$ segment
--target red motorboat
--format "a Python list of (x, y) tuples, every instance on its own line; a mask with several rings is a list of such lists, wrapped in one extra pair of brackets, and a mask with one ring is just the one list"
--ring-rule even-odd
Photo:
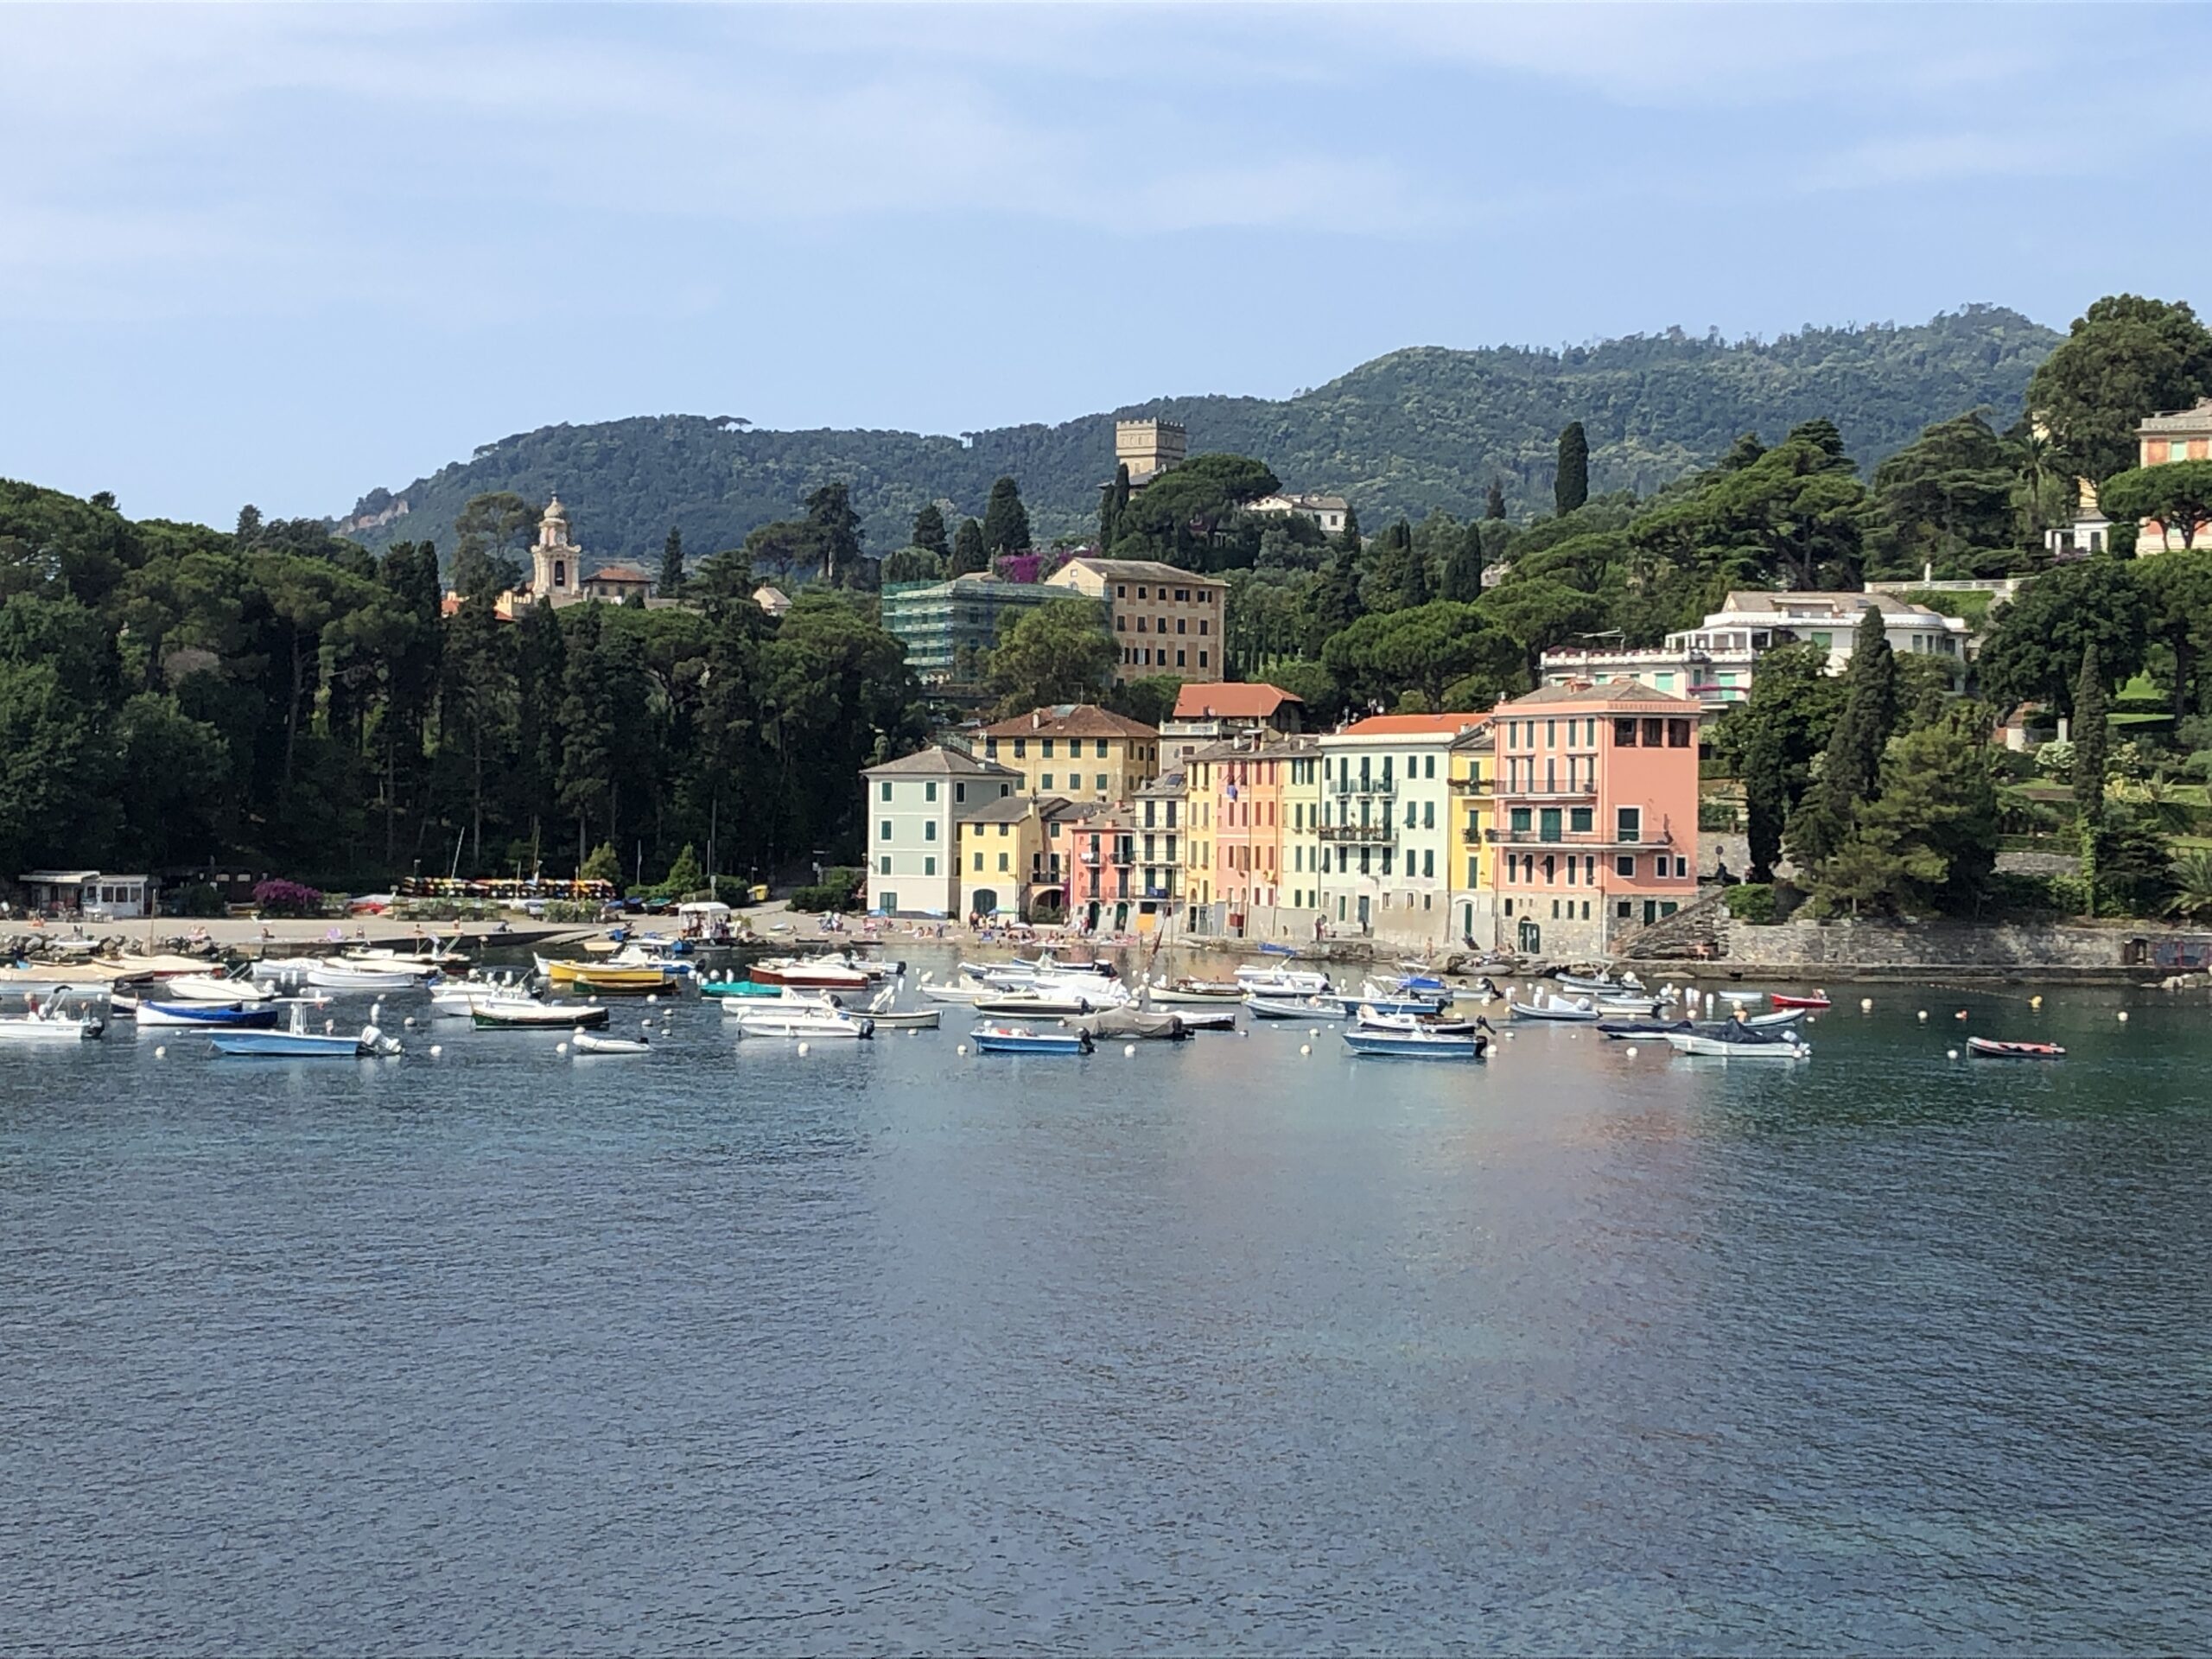
[(1975, 1055), (1993, 1058), (2054, 1058), (2064, 1057), (2064, 1048), (2057, 1044), (1993, 1039), (1970, 1036), (1967, 1040), (1967, 1049)]
[(1775, 1008), (1789, 1008), (1812, 1010), (1826, 1010), (1834, 1006), (1825, 992), (1817, 990), (1810, 995), (1792, 995), (1777, 993), (1769, 995), (1769, 1001)]

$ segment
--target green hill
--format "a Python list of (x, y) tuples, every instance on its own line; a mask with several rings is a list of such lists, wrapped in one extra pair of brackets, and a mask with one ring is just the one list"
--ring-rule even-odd
[(1583, 420), (1590, 437), (1592, 490), (1651, 490), (1719, 455), (1747, 429), (1775, 441), (1796, 422), (1826, 415), (1840, 426), (1852, 455), (1867, 469), (1934, 421), (1985, 406), (2000, 428), (2017, 416), (2030, 374), (2062, 336), (2009, 309), (1976, 305), (1915, 326), (1809, 329), (1770, 341), (1730, 342), (1672, 331), (1566, 350), (1413, 348), (1393, 353), (1287, 400), (1214, 396), (1164, 398), (1056, 425), (1014, 426), (956, 437), (870, 430), (756, 431), (727, 418), (673, 415), (544, 428), (505, 438), (401, 489), (372, 491), (337, 528), (371, 544), (426, 535), (448, 546), (454, 515), (475, 493), (510, 489), (537, 502), (559, 491), (578, 539), (598, 557), (651, 556), (674, 524), (695, 555), (738, 544), (759, 524), (796, 514), (805, 493), (830, 479), (848, 480), (873, 554), (903, 545), (915, 511), (932, 499), (980, 517), (993, 480), (1007, 473), (1019, 479), (1040, 540), (1093, 524), (1099, 485), (1112, 469), (1114, 420), (1156, 414), (1186, 424), (1192, 453), (1229, 450), (1264, 459), (1291, 488), (1348, 495), (1367, 525), (1440, 507), (1464, 517), (1478, 512), (1491, 479), (1501, 479), (1515, 517), (1549, 509), (1554, 436), (1569, 419)]

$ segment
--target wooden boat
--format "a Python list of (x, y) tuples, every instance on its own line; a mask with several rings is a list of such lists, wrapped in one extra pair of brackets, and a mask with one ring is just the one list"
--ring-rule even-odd
[(209, 1038), (217, 1056), (232, 1058), (357, 1058), (399, 1054), (400, 1045), (370, 1024), (355, 1035), (310, 1032), (304, 1019), (305, 1004), (294, 1002), (289, 1027), (282, 1030), (215, 1032)]
[(280, 1009), (272, 1003), (247, 1007), (239, 1003), (180, 1002), (169, 1003), (140, 1000), (134, 1012), (134, 1019), (139, 1029), (176, 1028), (274, 1029), (279, 1021)]
[(1825, 992), (1817, 990), (1809, 996), (1785, 995), (1779, 993), (1770, 994), (1767, 1000), (1776, 1009), (1827, 1010), (1834, 1006)]
[(1355, 1026), (1342, 1033), (1344, 1042), (1355, 1055), (1436, 1060), (1469, 1061), (1482, 1058), (1488, 1050), (1488, 1038), (1479, 1033), (1470, 1035), (1452, 1035), (1414, 1030), (1400, 1030)]
[(657, 969), (587, 967), (571, 975), (561, 988), (590, 995), (639, 995), (677, 990), (680, 983), (679, 976)]
[(775, 998), (780, 995), (783, 988), (777, 985), (763, 984), (750, 978), (702, 980), (699, 988), (702, 995), (709, 998), (760, 999)]
[(1554, 1021), (1595, 1022), (1602, 1017), (1600, 1010), (1592, 1000), (1571, 1001), (1552, 997), (1542, 1003), (1524, 1003), (1518, 1001), (1510, 1001), (1508, 1006), (1515, 1018)]
[(1011, 992), (977, 1000), (973, 1005), (975, 1013), (988, 1017), (1055, 1019), (1089, 1014), (1103, 1007), (1123, 1005), (1127, 998), (1091, 997), (1079, 995), (1032, 992)]
[(610, 1018), (608, 1009), (594, 1004), (559, 1004), (513, 997), (482, 999), (470, 1008), (471, 1023), (477, 1030), (569, 1030), (607, 1026)]
[(1058, 1055), (1086, 1054), (1093, 1052), (1094, 1042), (1089, 1034), (1079, 1031), (1040, 1031), (1020, 1026), (987, 1025), (975, 1029), (969, 1034), (979, 1053)]
[(1666, 1033), (1664, 1040), (1678, 1053), (1734, 1060), (1792, 1060), (1809, 1058), (1812, 1049), (1789, 1031), (1751, 1027), (1738, 1021), (1720, 1022), (1716, 1027)]
[(649, 1053), (652, 1046), (644, 1037), (615, 1037), (581, 1030), (570, 1039), (571, 1052), (579, 1055), (633, 1055)]
[(1170, 982), (1162, 981), (1147, 988), (1147, 995), (1153, 1002), (1168, 1004), (1216, 1004), (1241, 1002), (1246, 994), (1245, 988), (1236, 982), (1209, 981), (1184, 977)]
[(1255, 1019), (1279, 1020), (1339, 1020), (1345, 1017), (1341, 1003), (1333, 998), (1295, 998), (1268, 996), (1255, 992), (1245, 997), (1244, 1007)]
[(2035, 1058), (2044, 1059), (2063, 1058), (2066, 1052), (2063, 1046), (2051, 1043), (1996, 1039), (1969, 1036), (1965, 1041), (1970, 1053), (1986, 1058)]

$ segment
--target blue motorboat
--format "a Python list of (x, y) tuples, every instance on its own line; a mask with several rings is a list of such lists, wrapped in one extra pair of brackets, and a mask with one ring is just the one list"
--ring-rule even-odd
[(1490, 1040), (1479, 1031), (1471, 1036), (1436, 1033), (1420, 1029), (1410, 1030), (1361, 1026), (1343, 1032), (1344, 1041), (1356, 1055), (1434, 1060), (1470, 1061), (1484, 1058)]
[(238, 1058), (355, 1058), (398, 1054), (402, 1048), (397, 1040), (385, 1036), (373, 1025), (364, 1027), (358, 1034), (310, 1032), (306, 1026), (304, 1004), (294, 1002), (289, 1025), (283, 1030), (220, 1030), (211, 1034), (211, 1041), (217, 1056)]
[(1093, 1040), (1087, 1033), (1067, 1031), (1040, 1031), (1027, 1027), (984, 1026), (973, 1030), (969, 1036), (980, 1053), (1039, 1054), (1085, 1054), (1093, 1051)]

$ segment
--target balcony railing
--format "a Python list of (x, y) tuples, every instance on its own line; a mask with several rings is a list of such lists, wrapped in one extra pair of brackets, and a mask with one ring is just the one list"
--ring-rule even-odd
[(1496, 792), (1497, 785), (1495, 779), (1451, 779), (1448, 787), (1452, 793), (1465, 796), (1486, 796)]
[(1550, 780), (1543, 784), (1503, 788), (1498, 793), (1515, 799), (1529, 798), (1559, 799), (1594, 798), (1598, 791), (1594, 780), (1567, 784)]
[(1325, 784), (1325, 792), (1333, 792), (1342, 798), (1350, 797), (1392, 798), (1396, 794), (1397, 779), (1388, 775), (1378, 778), (1364, 777), (1348, 781), (1340, 778), (1332, 785)]
[(1385, 823), (1370, 823), (1325, 824), (1319, 827), (1319, 836), (1324, 842), (1385, 844), (1394, 841), (1395, 825)]
[(1593, 831), (1564, 833), (1548, 836), (1537, 830), (1491, 830), (1485, 832), (1485, 840), (1490, 843), (1569, 849), (1580, 851), (1630, 850), (1643, 848), (1670, 847), (1674, 844), (1670, 831), (1648, 837), (1602, 836)]

